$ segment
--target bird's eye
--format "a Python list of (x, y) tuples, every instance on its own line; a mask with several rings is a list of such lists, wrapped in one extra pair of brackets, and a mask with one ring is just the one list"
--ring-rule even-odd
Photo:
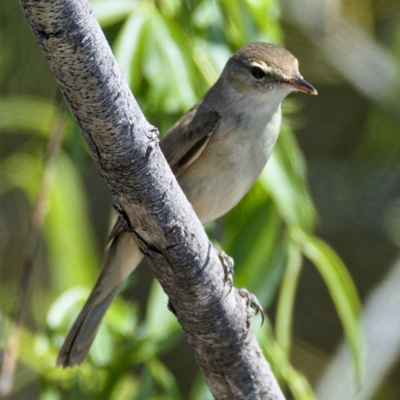
[(252, 67), (250, 71), (253, 77), (258, 80), (264, 78), (266, 75), (264, 71), (261, 68), (257, 67)]

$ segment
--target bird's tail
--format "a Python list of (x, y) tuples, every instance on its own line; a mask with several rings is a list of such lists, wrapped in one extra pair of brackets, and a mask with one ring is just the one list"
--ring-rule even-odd
[(96, 284), (91, 293), (83, 308), (69, 332), (59, 353), (57, 360), (56, 365), (64, 368), (82, 364), (86, 358), (104, 316), (108, 308), (113, 300), (119, 292), (127, 276), (136, 269), (143, 257), (135, 240), (132, 234), (119, 229), (113, 239), (107, 252), (106, 259)]

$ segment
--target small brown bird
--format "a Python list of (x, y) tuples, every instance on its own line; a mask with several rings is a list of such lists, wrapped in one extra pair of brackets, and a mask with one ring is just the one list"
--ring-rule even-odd
[[(299, 91), (316, 95), (316, 90), (299, 74), (297, 58), (280, 46), (259, 42), (246, 45), (237, 51), (228, 61), (219, 79), (200, 101), (179, 120), (161, 139), (160, 147), (179, 183), (202, 223), (213, 221), (233, 208), (248, 191), (262, 171), (275, 145), (281, 125), (281, 102), (290, 92)], [(110, 244), (101, 273), (84, 307), (71, 329), (59, 353), (56, 365), (66, 367), (81, 364), (86, 358), (104, 315), (112, 301), (119, 292), (125, 280), (139, 264), (143, 257), (133, 235), (123, 230), (118, 221), (110, 234)]]

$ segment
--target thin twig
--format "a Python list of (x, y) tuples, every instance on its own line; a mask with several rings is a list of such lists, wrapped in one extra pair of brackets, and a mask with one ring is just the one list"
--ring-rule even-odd
[(31, 279), (34, 262), (39, 243), (40, 235), (46, 213), (46, 204), (54, 170), (54, 162), (61, 144), (64, 128), (64, 124), (66, 109), (60, 97), (60, 110), (54, 122), (48, 144), (45, 153), (43, 174), (37, 197), (33, 209), (31, 217), (31, 226), (25, 255), (21, 270), (21, 277), (17, 293), (19, 293), (16, 301), (13, 321), (9, 330), (8, 335), (7, 343), (5, 347), (3, 362), (1, 366), (0, 383), (0, 399), (6, 399), (10, 394), (12, 389), (16, 367), (22, 322), (24, 311), (28, 308), (29, 292), (29, 287)]

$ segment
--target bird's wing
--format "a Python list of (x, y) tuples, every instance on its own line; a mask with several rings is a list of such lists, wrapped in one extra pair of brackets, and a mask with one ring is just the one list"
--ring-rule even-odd
[[(173, 172), (177, 176), (181, 173), (192, 163), (197, 159), (206, 146), (217, 127), (220, 119), (219, 113), (215, 111), (199, 111), (199, 105), (202, 103), (198, 103), (176, 123), (169, 130), (162, 138), (160, 142), (160, 146)], [(107, 243), (110, 244), (124, 229), (119, 218), (117, 218), (108, 236)]]
[(208, 143), (216, 129), (220, 120), (220, 114), (216, 111), (200, 111), (199, 104), (194, 107), (177, 122), (162, 138), (160, 142), (161, 149), (175, 175), (178, 176), (191, 164), (198, 158)]
[[(176, 176), (183, 172), (188, 166), (196, 160), (205, 148), (216, 129), (220, 119), (220, 114), (216, 111), (199, 111), (200, 102), (190, 110), (179, 120), (170, 129), (162, 138), (160, 142), (160, 147), (172, 170)], [(117, 218), (109, 234), (107, 241), (109, 244), (124, 230), (119, 218)]]

